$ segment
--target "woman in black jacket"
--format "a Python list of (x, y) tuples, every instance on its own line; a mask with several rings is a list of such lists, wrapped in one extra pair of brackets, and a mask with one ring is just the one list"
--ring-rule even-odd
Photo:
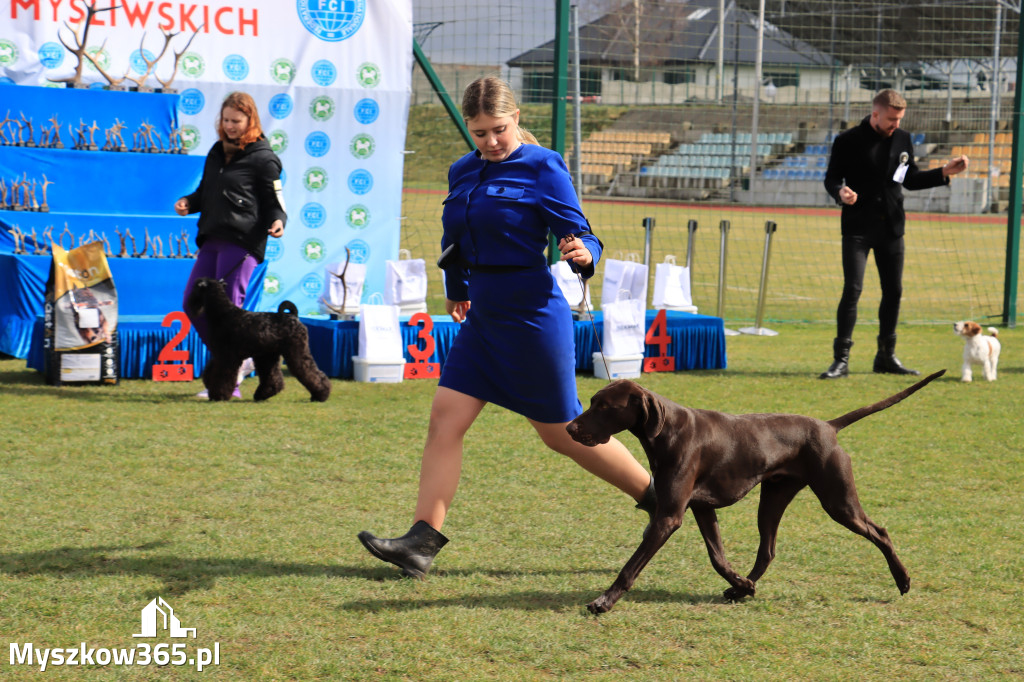
[[(218, 140), (208, 153), (199, 186), (192, 194), (179, 198), (174, 207), (179, 216), (200, 212), (197, 237), (198, 254), (184, 291), (184, 308), (200, 337), (206, 342), (208, 328), (204, 316), (193, 316), (187, 307), (187, 300), (196, 280), (205, 277), (221, 279), (232, 302), (239, 307), (243, 304), (251, 276), (257, 265), (263, 261), (268, 236), (278, 238), (283, 235), (286, 218), (280, 177), (282, 164), (263, 135), (257, 107), (252, 97), (246, 93), (233, 92), (224, 100), (217, 122)], [(239, 380), (253, 370), (250, 360), (240, 370)], [(234, 397), (241, 397), (237, 387)]]

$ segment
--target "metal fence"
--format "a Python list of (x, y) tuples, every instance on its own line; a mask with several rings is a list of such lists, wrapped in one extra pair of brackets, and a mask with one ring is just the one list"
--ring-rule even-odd
[[(931, 169), (962, 153), (970, 158), (970, 169), (943, 188), (906, 193), (908, 224), (902, 320), (932, 322), (966, 318), (1014, 323), (1019, 287), (1015, 274), (1019, 248), (1019, 191), (1011, 192), (1014, 164), (1019, 2), (882, 2), (672, 0), (581, 3), (577, 8), (558, 1), (471, 3), (414, 1), (417, 42), (436, 77), (457, 104), (464, 86), (480, 75), (497, 74), (511, 82), (523, 106), (522, 121), (547, 145), (564, 150), (567, 162), (577, 173), (584, 208), (611, 255), (643, 254), (645, 217), (654, 219), (652, 266), (670, 254), (682, 263), (691, 247), (693, 300), (701, 312), (723, 315), (729, 323), (753, 320), (761, 282), (766, 220), (777, 224), (764, 302), (768, 320), (832, 322), (841, 289), (839, 211), (821, 184), (833, 137), (869, 114), (871, 97), (882, 87), (898, 88), (909, 101), (903, 127), (913, 132), (917, 165)], [(468, 150), (421, 68), (415, 69), (406, 166), (403, 244), (415, 256), (436, 257), (447, 165)], [(878, 302), (877, 278), (868, 270), (860, 319), (872, 321)], [(719, 273), (720, 225), (729, 222), (727, 272)], [(693, 219), (700, 224), (695, 239), (689, 241), (686, 226)], [(431, 290), (435, 309), (443, 299), (439, 281)]]

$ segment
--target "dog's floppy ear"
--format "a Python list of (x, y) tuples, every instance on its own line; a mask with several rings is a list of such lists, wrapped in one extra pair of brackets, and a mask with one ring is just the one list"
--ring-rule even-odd
[(664, 408), (659, 397), (649, 391), (638, 387), (641, 392), (640, 397), (644, 422), (644, 434), (650, 440), (657, 438), (660, 434), (664, 427), (666, 417)]

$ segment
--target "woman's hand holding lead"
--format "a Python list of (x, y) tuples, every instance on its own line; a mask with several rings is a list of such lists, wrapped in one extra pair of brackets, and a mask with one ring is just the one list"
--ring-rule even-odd
[(570, 235), (559, 241), (558, 247), (562, 255), (561, 260), (565, 261), (570, 260), (578, 266), (585, 267), (591, 264), (593, 260), (593, 256), (581, 240), (577, 239), (575, 235)]

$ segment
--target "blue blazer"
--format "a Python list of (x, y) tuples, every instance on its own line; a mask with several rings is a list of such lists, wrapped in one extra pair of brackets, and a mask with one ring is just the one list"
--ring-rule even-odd
[(482, 159), (477, 150), (458, 159), (449, 169), (449, 193), (444, 201), (442, 250), (453, 244), (458, 245), (459, 259), (445, 270), (447, 297), (455, 302), (468, 300), (468, 277), (474, 266), (546, 267), (545, 253), (549, 231), (559, 240), (570, 235), (580, 237), (593, 256), (592, 264), (580, 272), (585, 277), (591, 277), (602, 252), (601, 242), (593, 234), (580, 206), (565, 163), (559, 154), (538, 145), (522, 144), (502, 162), (492, 162)]

